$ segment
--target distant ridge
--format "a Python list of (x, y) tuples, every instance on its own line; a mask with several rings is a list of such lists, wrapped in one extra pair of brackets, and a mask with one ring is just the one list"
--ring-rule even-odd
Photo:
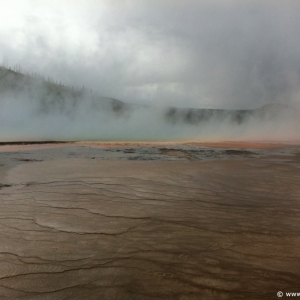
[(182, 123), (187, 123), (195, 125), (214, 119), (221, 121), (229, 121), (232, 123), (239, 125), (248, 120), (252, 117), (256, 117), (258, 119), (270, 119), (278, 117), (280, 113), (289, 111), (293, 110), (288, 105), (280, 104), (268, 104), (253, 110), (238, 110), (216, 109), (190, 109), (176, 108), (174, 107), (168, 108), (165, 114), (166, 119), (170, 122), (175, 123), (181, 122)]

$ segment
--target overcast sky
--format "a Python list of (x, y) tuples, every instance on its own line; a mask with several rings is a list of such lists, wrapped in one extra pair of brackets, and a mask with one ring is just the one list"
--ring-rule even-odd
[(300, 91), (300, 1), (285, 0), (281, 1), (272, 0), (248, 1), (212, 0), (208, 1), (194, 0), (119, 0), (0, 0), (0, 61), (10, 65), (20, 64), (26, 70), (45, 74), (69, 84), (84, 85), (95, 90), (104, 96), (112, 97), (129, 102), (191, 107), (254, 108), (267, 103), (299, 103)]

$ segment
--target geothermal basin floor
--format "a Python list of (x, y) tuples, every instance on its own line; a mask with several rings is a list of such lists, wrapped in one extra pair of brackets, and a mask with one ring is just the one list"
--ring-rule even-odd
[(275, 146), (227, 145), (171, 144), (117, 144), (68, 143), (45, 145), (0, 145), (0, 299), (48, 299), (154, 300), (233, 299), (277, 299), (277, 292), (300, 292), (300, 146)]

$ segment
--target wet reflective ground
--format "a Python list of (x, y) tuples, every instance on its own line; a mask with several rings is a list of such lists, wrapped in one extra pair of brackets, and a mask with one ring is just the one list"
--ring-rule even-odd
[(300, 148), (278, 149), (219, 149), (189, 146), (98, 148), (71, 146), (58, 148), (0, 152), (0, 299), (118, 299), (122, 300), (149, 299), (276, 299), (278, 291), (298, 291), (300, 279)]

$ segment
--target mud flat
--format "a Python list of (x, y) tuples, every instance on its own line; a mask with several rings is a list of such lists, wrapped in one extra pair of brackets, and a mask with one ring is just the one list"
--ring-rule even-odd
[(0, 299), (59, 299), (148, 300), (159, 299), (176, 300), (211, 299), (277, 299), (276, 292), (299, 292), (300, 272), (300, 146), (256, 147), (226, 144), (222, 146), (193, 144), (139, 144), (131, 143), (95, 146), (91, 143), (74, 143), (61, 145), (12, 145), (0, 146)]

